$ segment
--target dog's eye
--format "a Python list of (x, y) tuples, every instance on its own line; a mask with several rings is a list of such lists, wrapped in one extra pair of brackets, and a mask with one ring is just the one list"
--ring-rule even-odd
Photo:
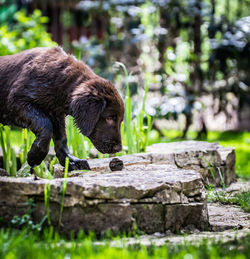
[(109, 124), (111, 124), (116, 120), (116, 116), (110, 116), (106, 118), (106, 122)]

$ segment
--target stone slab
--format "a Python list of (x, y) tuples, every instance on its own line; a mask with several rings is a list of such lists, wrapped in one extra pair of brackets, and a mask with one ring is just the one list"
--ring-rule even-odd
[[(235, 152), (234, 148), (226, 147), (227, 148), (221, 146), (216, 143), (212, 143), (201, 141), (181, 141), (183, 142), (162, 143), (149, 146), (146, 153), (129, 155), (119, 157), (123, 162), (125, 167), (127, 169), (131, 166), (152, 164), (167, 164), (172, 166), (172, 168), (190, 169), (199, 172), (205, 185), (212, 184), (215, 186), (221, 186), (224, 180), (224, 185), (228, 185), (235, 181), (236, 178), (235, 173)], [(89, 160), (89, 164), (92, 170), (97, 171), (101, 171), (106, 170), (110, 171), (109, 164), (112, 158), (105, 158), (103, 159), (95, 159)], [(64, 168), (57, 165), (54, 171), (55, 173), (55, 178), (59, 178), (64, 176)], [(76, 174), (71, 174), (73, 178)]]
[[(152, 163), (159, 164), (168, 164), (178, 168), (195, 170), (201, 174), (204, 184), (212, 184), (216, 186), (221, 186), (223, 178), (225, 185), (228, 185), (235, 181), (235, 152), (234, 148), (226, 147), (227, 148), (221, 146), (216, 143), (211, 143), (203, 141), (181, 141), (183, 142), (162, 143), (149, 146), (146, 153), (140, 154), (126, 155), (119, 158), (123, 161), (125, 168), (134, 165), (144, 165)], [(93, 159), (89, 160), (89, 164), (92, 170), (97, 171), (109, 170), (109, 163), (112, 158), (104, 158), (102, 159)], [(56, 178), (64, 177), (64, 168), (57, 165), (54, 170)], [(79, 175), (79, 173), (75, 174), (74, 173), (69, 175), (74, 177)]]
[(210, 226), (211, 230), (216, 231), (223, 231), (229, 229), (239, 229), (246, 228), (250, 229), (250, 213), (246, 213), (238, 207), (233, 205), (222, 205), (218, 203), (210, 203), (208, 207), (209, 211), (210, 219), (209, 218), (210, 224)]
[[(243, 211), (240, 207), (231, 205), (225, 205), (218, 203), (208, 203), (209, 227), (210, 231), (204, 231), (200, 232), (198, 229), (187, 227), (179, 232), (185, 235), (177, 235), (170, 232), (170, 231), (165, 234), (161, 233), (156, 233), (149, 235), (142, 235), (135, 238), (134, 237), (124, 238), (109, 242), (109, 245), (113, 247), (125, 247), (142, 245), (148, 247), (153, 246), (179, 245), (190, 244), (199, 245), (205, 241), (209, 244), (220, 243), (220, 244), (235, 243), (235, 240), (241, 241), (240, 240), (250, 235), (250, 214)], [(250, 182), (238, 182), (230, 185), (226, 190), (230, 192), (236, 192), (249, 190)], [(106, 245), (108, 244), (98, 240), (95, 245)]]
[(206, 202), (206, 193), (200, 175), (196, 172), (192, 170), (181, 170), (168, 165), (140, 164), (138, 165), (132, 165), (122, 171), (110, 172), (111, 171), (91, 172), (86, 172), (79, 177), (69, 178), (65, 180), (61, 178), (50, 180), (43, 179), (36, 181), (31, 178), (18, 178), (0, 177), (0, 216), (6, 220), (11, 220), (14, 215), (23, 215), (27, 209), (27, 202), (29, 198), (33, 198), (36, 205), (33, 215), (36, 222), (39, 222), (44, 216), (46, 212), (44, 204), (44, 190), (50, 190), (49, 201), (49, 205), (51, 221), (54, 226), (58, 225), (59, 214), (62, 198), (63, 183), (67, 180), (67, 186), (64, 199), (61, 230), (66, 232), (73, 231), (78, 232), (81, 228), (86, 231), (93, 230), (98, 234), (110, 229), (115, 232), (122, 231), (131, 231), (136, 225), (140, 230), (150, 234), (155, 232), (159, 232), (163, 233), (168, 230), (177, 231), (189, 225), (192, 225), (199, 229), (205, 229), (208, 224), (208, 218)]
[[(59, 179), (34, 181), (33, 178), (16, 178), (0, 177), (0, 217), (10, 221), (14, 215), (22, 216), (27, 210), (27, 202), (29, 198), (33, 198), (36, 205), (33, 215), (35, 221), (39, 222), (45, 215), (44, 196), (45, 190), (50, 190), (49, 201), (49, 206), (51, 221), (54, 226), (58, 226), (59, 215), (62, 197), (63, 182), (68, 181), (64, 199), (61, 230), (67, 232), (72, 230), (76, 232), (82, 229), (86, 231), (93, 230), (98, 234), (110, 229), (115, 232), (132, 230), (135, 225), (142, 231), (149, 234), (156, 232), (164, 233), (168, 231), (177, 232), (184, 228), (207, 229), (209, 223), (206, 199), (206, 194), (203, 183), (209, 182), (217, 185), (221, 184), (220, 173), (227, 185), (235, 179), (235, 153), (233, 148), (224, 148), (215, 143), (191, 141), (156, 144), (148, 148), (147, 152), (143, 154), (128, 155), (120, 157), (124, 164), (124, 170), (111, 172), (109, 165), (111, 158), (88, 160), (92, 171), (76, 171), (69, 173), (70, 178), (64, 181), (64, 167), (54, 166), (54, 177)], [(210, 174), (213, 167), (214, 179)]]
[(162, 164), (170, 164), (174, 165), (179, 168), (187, 169), (191, 169), (196, 171), (200, 173), (205, 185), (209, 183), (218, 186), (222, 185), (222, 180), (227, 186), (236, 180), (235, 171), (235, 151), (233, 147), (223, 147), (216, 143), (211, 143), (203, 141), (183, 141), (181, 142), (164, 143), (156, 144), (152, 145), (147, 148), (147, 153), (145, 156), (146, 158), (151, 160), (151, 163)]

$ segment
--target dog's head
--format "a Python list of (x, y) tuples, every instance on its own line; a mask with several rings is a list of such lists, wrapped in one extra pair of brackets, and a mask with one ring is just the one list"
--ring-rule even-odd
[(112, 84), (108, 81), (100, 78), (92, 79), (78, 86), (72, 93), (71, 105), (71, 113), (75, 120), (75, 122), (81, 133), (89, 138), (100, 153), (115, 153), (121, 151), (122, 147), (120, 128), (121, 123), (124, 118), (124, 104), (118, 92)]

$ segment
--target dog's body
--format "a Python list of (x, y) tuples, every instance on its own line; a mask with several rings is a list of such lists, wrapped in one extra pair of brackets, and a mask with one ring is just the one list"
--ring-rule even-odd
[(78, 61), (72, 56), (65, 53), (61, 48), (56, 47), (54, 48), (36, 48), (13, 55), (0, 57), (0, 123), (22, 127), (31, 129), (37, 137), (32, 146), (28, 154), (28, 164), (32, 167), (39, 165), (48, 153), (50, 140), (53, 138), (56, 154), (61, 164), (64, 165), (66, 157), (69, 157), (70, 165), (70, 170), (79, 169), (89, 169), (87, 161), (76, 158), (69, 154), (65, 129), (65, 116), (72, 115), (77, 126), (83, 135), (88, 136), (98, 150), (103, 153), (114, 153), (121, 150), (121, 144), (120, 125), (124, 115), (124, 104), (118, 92), (110, 82), (98, 76), (87, 66), (83, 63)]

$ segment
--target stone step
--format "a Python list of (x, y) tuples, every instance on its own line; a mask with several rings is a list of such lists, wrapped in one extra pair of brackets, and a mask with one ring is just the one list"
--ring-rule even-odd
[[(126, 167), (133, 165), (144, 165), (152, 163), (157, 164), (165, 164), (172, 165), (173, 168), (190, 169), (199, 172), (205, 185), (209, 183), (218, 186), (222, 186), (223, 180), (225, 185), (229, 185), (236, 180), (235, 171), (235, 152), (234, 148), (226, 148), (221, 146), (216, 143), (212, 143), (201, 141), (181, 141), (183, 142), (164, 143), (156, 144), (149, 146), (146, 153), (127, 155), (119, 157), (123, 162)], [(95, 159), (89, 160), (89, 164), (92, 170), (98, 171), (105, 170), (109, 170), (109, 164), (112, 158), (105, 158), (101, 159)], [(63, 167), (57, 167), (55, 171), (55, 177), (64, 177), (64, 171)]]
[[(120, 157), (126, 167), (127, 166), (138, 164), (147, 164), (151, 163), (160, 164), (167, 164), (175, 166), (176, 168), (191, 169), (200, 173), (205, 185), (209, 183), (217, 186), (221, 186), (223, 180), (226, 186), (235, 181), (236, 178), (235, 173), (235, 151), (233, 147), (223, 147), (215, 143), (211, 143), (203, 141), (181, 141), (183, 142), (162, 143), (149, 146), (146, 153), (127, 155)], [(107, 170), (109, 169), (109, 163), (112, 158), (105, 158), (103, 159), (91, 159), (89, 162), (91, 169), (96, 171)], [(58, 167), (56, 170), (57, 177), (63, 177), (63, 168)], [(53, 150), (51, 148), (49, 156), (55, 155)], [(1, 148), (0, 150), (0, 168), (1, 166)]]
[[(199, 173), (192, 170), (182, 170), (170, 165), (163, 164), (159, 165), (145, 163), (126, 166), (124, 170), (112, 172), (108, 170), (86, 172), (77, 177), (67, 179), (67, 186), (63, 205), (62, 224), (60, 227), (62, 231), (67, 232), (73, 231), (78, 232), (81, 228), (86, 231), (93, 230), (98, 234), (110, 230), (115, 232), (122, 231), (132, 231), (136, 225), (141, 231), (150, 234), (157, 232), (164, 233), (169, 230), (175, 232), (179, 231), (183, 228), (190, 226), (203, 230), (208, 226), (208, 216), (206, 200), (206, 193)], [(35, 222), (39, 222), (43, 218), (46, 213), (44, 202), (44, 189), (50, 187), (49, 205), (51, 221), (54, 226), (58, 226), (64, 179), (42, 180), (35, 181), (31, 178), (20, 178), (0, 177), (0, 216), (7, 221), (11, 220), (15, 215), (21, 216), (27, 212), (27, 202), (29, 198), (33, 198), (36, 205), (34, 209), (33, 215)]]
[[(206, 194), (203, 183), (210, 182), (220, 185), (223, 177), (225, 184), (231, 183), (235, 178), (235, 153), (233, 148), (224, 148), (215, 143), (191, 141), (156, 144), (149, 147), (146, 153), (130, 155), (120, 157), (125, 166), (123, 170), (112, 172), (109, 168), (109, 164), (112, 158), (88, 160), (92, 171), (86, 172), (77, 171), (72, 173), (73, 178), (68, 178), (64, 202), (61, 230), (66, 232), (73, 231), (78, 232), (81, 228), (86, 231), (93, 230), (98, 234), (110, 229), (114, 231), (131, 231), (136, 226), (142, 231), (149, 234), (157, 232), (164, 233), (170, 231), (177, 232), (184, 228), (195, 228), (203, 230), (209, 226), (206, 199)], [(0, 177), (0, 217), (8, 221), (16, 215), (21, 216), (27, 212), (27, 202), (29, 198), (33, 198), (36, 205), (33, 213), (34, 221), (39, 222), (46, 213), (44, 202), (44, 189), (50, 187), (49, 205), (51, 221), (54, 226), (58, 226), (64, 179), (42, 180), (35, 181), (31, 178), (14, 178)], [(63, 167), (55, 169), (55, 177), (63, 177)], [(211, 168), (213, 169), (214, 177), (211, 176)]]
[(235, 181), (236, 177), (235, 172), (235, 160), (236, 162), (235, 149), (232, 147), (223, 147), (216, 143), (211, 143), (203, 141), (184, 141), (180, 142), (165, 143), (155, 144), (147, 148), (147, 159), (150, 159), (152, 163), (164, 163), (173, 164), (179, 168), (186, 169), (191, 169), (199, 172), (203, 180), (204, 184), (210, 183), (216, 186), (221, 186), (224, 180), (225, 185), (228, 185)]

